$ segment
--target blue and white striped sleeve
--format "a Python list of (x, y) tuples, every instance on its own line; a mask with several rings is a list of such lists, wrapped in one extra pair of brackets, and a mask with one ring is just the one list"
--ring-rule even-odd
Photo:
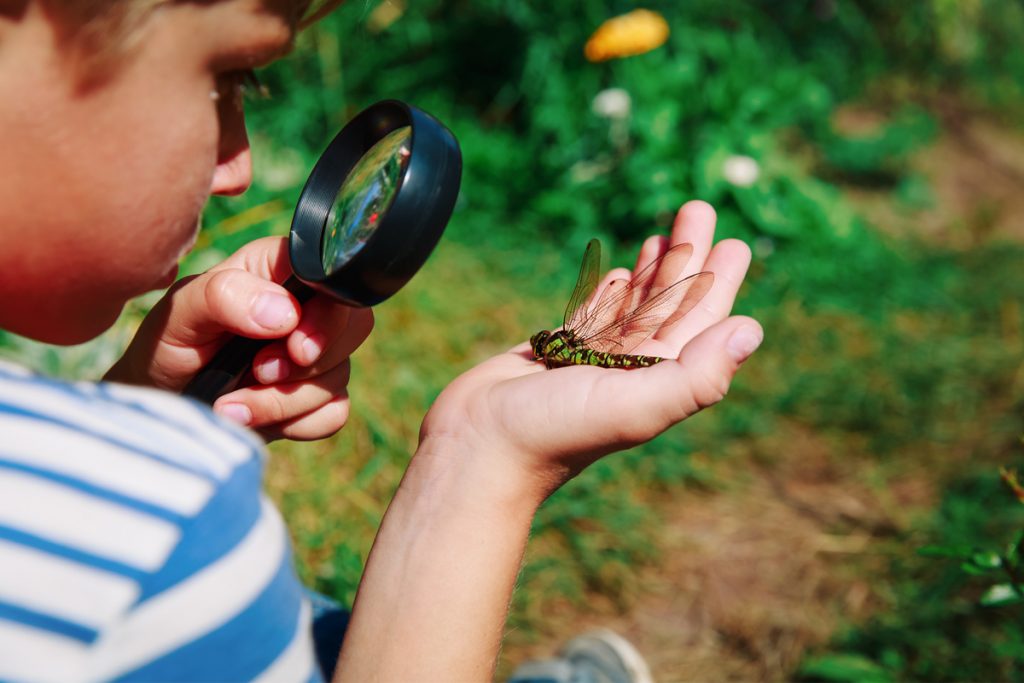
[(217, 680), (320, 680), (311, 640), (310, 609), (294, 571), (287, 531), (276, 509), (261, 492), (264, 451), (255, 434), (220, 421), (206, 407), (163, 392), (113, 385), (61, 382), (32, 375), (14, 366), (0, 365), (0, 680), (135, 680), (158, 681)]

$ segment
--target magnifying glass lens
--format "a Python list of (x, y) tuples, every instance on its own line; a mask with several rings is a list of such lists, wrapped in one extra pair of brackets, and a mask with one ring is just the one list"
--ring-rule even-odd
[(411, 157), (411, 126), (404, 126), (396, 129), (374, 144), (352, 169), (339, 189), (327, 218), (322, 240), (321, 255), (325, 274), (330, 275), (346, 264), (367, 242), (376, 230), (398, 191)]

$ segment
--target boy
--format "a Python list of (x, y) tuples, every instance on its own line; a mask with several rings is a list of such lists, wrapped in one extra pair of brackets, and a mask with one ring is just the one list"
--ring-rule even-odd
[[(254, 241), (208, 273), (175, 284), (148, 317), (123, 357), (100, 384), (56, 382), (9, 365), (0, 373), (0, 679), (319, 679), (309, 633), (309, 607), (294, 576), (281, 518), (259, 492), (262, 451), (249, 426), (268, 438), (316, 439), (336, 432), (347, 417), (348, 357), (373, 327), (371, 315), (316, 299), (301, 307), (278, 285), (289, 273), (282, 240)], [(191, 245), (206, 196), (244, 192), (251, 178), (251, 164), (238, 92), (244, 73), (286, 52), (307, 5), (301, 0), (81, 0), (0, 0), (0, 328), (52, 343), (79, 343), (109, 327), (128, 298), (173, 282), (178, 259)], [(484, 680), (492, 675), (507, 607), (534, 511), (551, 492), (601, 456), (642, 442), (723, 397), (733, 374), (762, 340), (757, 322), (728, 314), (750, 259), (746, 245), (728, 239), (712, 247), (714, 212), (696, 201), (681, 209), (670, 238), (653, 237), (643, 245), (638, 269), (678, 242), (695, 245), (690, 271), (713, 270), (716, 284), (695, 310), (648, 341), (640, 351), (673, 360), (631, 372), (578, 367), (546, 372), (523, 344), (460, 376), (444, 391), (423, 421), (419, 446), (388, 511), (367, 564), (335, 675), (337, 681)], [(175, 395), (232, 334), (278, 339), (253, 361), (258, 384), (219, 398), (212, 413)], [(618, 268), (605, 281), (630, 275)]]

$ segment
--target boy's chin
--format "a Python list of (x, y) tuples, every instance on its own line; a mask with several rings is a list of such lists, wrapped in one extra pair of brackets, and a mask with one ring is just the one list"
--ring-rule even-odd
[(123, 306), (119, 306), (115, 309), (107, 310), (91, 310), (88, 315), (71, 315), (55, 319), (46, 320), (39, 318), (34, 319), (27, 325), (19, 327), (15, 326), (8, 327), (9, 331), (45, 343), (64, 346), (76, 345), (90, 341), (110, 328), (117, 320)]

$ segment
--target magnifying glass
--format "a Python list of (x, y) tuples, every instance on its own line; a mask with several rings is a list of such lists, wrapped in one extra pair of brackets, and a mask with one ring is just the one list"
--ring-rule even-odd
[[(341, 130), (318, 160), (301, 193), (292, 220), (288, 251), (294, 275), (282, 285), (302, 304), (319, 291), (349, 306), (366, 307), (378, 304), (397, 292), (422, 266), (438, 242), (451, 215), (460, 186), (462, 161), (459, 146), (453, 134), (432, 116), (404, 102), (389, 100), (374, 104), (360, 113)], [(182, 393), (209, 404), (233, 389), (250, 368), (255, 354), (272, 340), (237, 337), (227, 343)]]

